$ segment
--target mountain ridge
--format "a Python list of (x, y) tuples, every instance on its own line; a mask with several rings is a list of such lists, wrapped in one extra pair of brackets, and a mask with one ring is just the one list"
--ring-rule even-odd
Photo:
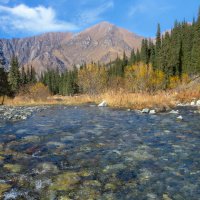
[(122, 57), (124, 50), (129, 56), (132, 49), (140, 48), (143, 37), (130, 32), (127, 30), (116, 26), (108, 22), (104, 21), (100, 23), (88, 28), (83, 31), (79, 33), (75, 34), (68, 32), (55, 32), (45, 33), (37, 36), (22, 38), (5, 39), (1, 39), (4, 55), (6, 59), (7, 63), (6, 68), (9, 69), (9, 61), (14, 54), (18, 57), (20, 64), (26, 66), (31, 65), (35, 68), (38, 73), (51, 69), (59, 68), (61, 70), (67, 69), (71, 69), (73, 65), (79, 66), (85, 62), (98, 61), (103, 63), (107, 63), (111, 60), (113, 60), (118, 56)]

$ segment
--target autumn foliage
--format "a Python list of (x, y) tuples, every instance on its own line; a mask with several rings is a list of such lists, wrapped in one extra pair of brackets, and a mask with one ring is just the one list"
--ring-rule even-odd
[(164, 88), (164, 84), (165, 76), (163, 72), (159, 70), (153, 70), (152, 66), (150, 65), (146, 65), (142, 63), (138, 63), (140, 64), (129, 66), (131, 67), (127, 67), (125, 71), (125, 87), (128, 91), (133, 92), (154, 92), (158, 90), (160, 90)]
[(92, 63), (86, 66), (79, 70), (78, 75), (78, 84), (82, 92), (85, 93), (93, 95), (95, 94), (104, 92), (106, 90), (106, 86), (108, 77), (107, 75), (106, 68), (103, 66), (97, 66), (97, 65)]

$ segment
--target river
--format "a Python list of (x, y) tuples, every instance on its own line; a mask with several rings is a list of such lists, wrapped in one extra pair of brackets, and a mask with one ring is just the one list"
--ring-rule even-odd
[(178, 114), (163, 113), (154, 115), (142, 114), (138, 112), (85, 106), (78, 107), (53, 106), (40, 112), (36, 112), (26, 120), (16, 121), (17, 122), (0, 120), (0, 197), (6, 200), (10, 199), (45, 200), (90, 200), (162, 200), (196, 200), (200, 199), (200, 114), (195, 113), (196, 108), (188, 107), (183, 107), (177, 108), (184, 119), (182, 120), (177, 119)]

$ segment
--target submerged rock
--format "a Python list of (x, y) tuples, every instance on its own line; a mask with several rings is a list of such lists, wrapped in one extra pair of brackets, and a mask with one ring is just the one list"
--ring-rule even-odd
[(10, 189), (11, 187), (11, 185), (4, 183), (0, 183), (0, 198), (2, 198), (4, 193)]
[(105, 166), (107, 167), (102, 171), (106, 173), (107, 172), (119, 170), (125, 169), (127, 167), (122, 163), (118, 164)]
[(64, 148), (65, 146), (65, 144), (60, 142), (57, 142), (51, 141), (47, 143), (47, 146), (53, 146), (57, 148)]
[(80, 179), (79, 175), (75, 172), (66, 172), (66, 173), (58, 175), (55, 179), (55, 180), (50, 187), (52, 189), (50, 190), (62, 191), (66, 191), (75, 187), (75, 186), (80, 180)]
[(149, 150), (150, 149), (146, 146), (140, 146), (139, 148), (134, 151), (130, 151), (125, 153), (126, 160), (133, 161), (140, 161), (149, 160), (154, 158), (155, 157), (148, 152)]
[(88, 180), (83, 183), (84, 186), (97, 187), (101, 187), (101, 183), (99, 181), (95, 180)]
[(58, 199), (61, 200), (73, 200), (69, 198), (70, 197), (64, 196), (62, 196)]
[(45, 162), (46, 163), (42, 163), (38, 165), (35, 171), (36, 173), (40, 174), (53, 173), (57, 173), (58, 171), (58, 170), (57, 166), (51, 163)]
[(40, 137), (38, 136), (33, 136), (35, 135), (31, 136), (27, 136), (22, 139), (23, 141), (28, 142), (39, 142), (40, 141)]
[(104, 190), (109, 190), (113, 191), (116, 190), (117, 186), (113, 183), (107, 183), (104, 188), (106, 189)]
[(21, 170), (21, 165), (17, 164), (5, 164), (3, 167), (7, 170), (13, 173), (19, 173)]
[(173, 200), (167, 195), (169, 194), (163, 194), (163, 200)]

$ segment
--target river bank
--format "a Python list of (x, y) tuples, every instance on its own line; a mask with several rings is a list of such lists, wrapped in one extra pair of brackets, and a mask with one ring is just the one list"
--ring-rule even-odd
[(109, 91), (105, 93), (96, 95), (87, 95), (87, 94), (71, 96), (60, 96), (58, 95), (54, 96), (50, 96), (45, 99), (38, 99), (40, 98), (34, 99), (28, 98), (25, 96), (18, 96), (13, 99), (9, 98), (6, 98), (4, 104), (8, 106), (37, 106), (58, 105), (75, 106), (92, 104), (92, 105), (96, 106), (105, 101), (106, 105), (112, 108), (118, 108), (134, 110), (141, 110), (145, 109), (154, 110), (156, 113), (168, 111), (174, 108), (179, 105), (189, 105), (196, 106), (200, 105), (199, 98), (200, 100), (200, 91), (195, 89), (190, 89), (178, 91), (159, 92), (155, 94), (143, 93), (129, 93), (122, 91), (115, 92), (113, 91)]

